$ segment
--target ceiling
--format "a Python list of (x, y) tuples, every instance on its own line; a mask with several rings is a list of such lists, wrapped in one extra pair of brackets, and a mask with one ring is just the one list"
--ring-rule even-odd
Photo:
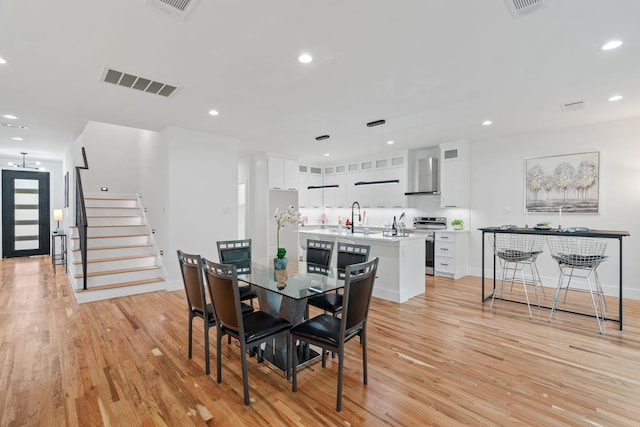
[[(166, 13), (141, 0), (0, 0), (0, 56), (8, 62), (0, 67), (0, 115), (14, 114), (18, 120), (0, 118), (0, 124), (26, 124), (28, 131), (0, 126), (0, 154), (30, 153), (30, 158), (62, 158), (69, 144), (90, 120), (159, 131), (169, 126), (193, 129), (237, 138), (242, 154), (264, 151), (287, 154), (308, 161), (317, 161), (328, 150), (334, 160), (435, 145), (441, 142), (462, 139), (473, 141), (625, 118), (640, 115), (640, 0), (548, 0), (545, 8), (514, 19), (504, 0), (326, 0), (315, 2), (295, 0), (198, 0), (184, 20)], [(99, 81), (105, 67), (180, 86), (176, 93), (167, 98)], [(561, 104), (585, 100), (586, 109), (563, 113)], [(619, 49), (604, 51), (599, 47), (613, 38), (625, 42)], [(310, 64), (301, 64), (296, 58), (305, 51), (315, 58)], [(365, 123), (385, 118), (385, 126), (366, 128)], [(616, 93), (625, 96), (620, 102), (608, 102), (608, 98)], [(330, 134), (329, 140), (317, 144), (315, 136)], [(397, 143), (391, 148), (382, 142), (390, 138)], [(220, 111), (220, 116), (209, 116), (211, 108)], [(486, 119), (494, 121), (492, 126), (481, 126)]]

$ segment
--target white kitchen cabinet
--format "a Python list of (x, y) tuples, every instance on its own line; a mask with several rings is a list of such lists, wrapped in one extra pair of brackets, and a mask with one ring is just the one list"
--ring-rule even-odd
[(467, 275), (468, 231), (435, 231), (434, 262), (434, 275), (439, 276), (448, 277), (456, 279)]
[(298, 164), (297, 160), (285, 158), (280, 156), (268, 155), (268, 180), (269, 188), (273, 189), (292, 190), (298, 190), (299, 177)]
[(469, 143), (464, 141), (453, 142), (440, 144), (440, 162), (441, 168), (440, 173), (441, 207), (460, 207), (465, 208), (469, 207), (470, 180)]
[(306, 189), (309, 185), (309, 165), (299, 165), (298, 182), (298, 193), (299, 207), (304, 208), (308, 207), (309, 199), (309, 191)]

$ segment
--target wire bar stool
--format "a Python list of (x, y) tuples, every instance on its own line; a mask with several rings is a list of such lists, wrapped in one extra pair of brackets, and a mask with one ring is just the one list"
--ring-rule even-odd
[[(572, 291), (589, 292), (594, 309), (600, 335), (604, 333), (607, 306), (597, 271), (597, 267), (609, 257), (604, 255), (607, 244), (606, 240), (583, 237), (553, 237), (548, 238), (548, 244), (552, 257), (558, 264), (560, 271), (560, 275), (554, 297), (552, 309), (549, 318), (550, 323), (557, 307), (561, 289), (565, 284), (565, 301), (572, 278), (581, 278), (586, 280), (589, 289), (571, 288)], [(595, 288), (591, 282), (591, 276), (594, 280)]]
[[(532, 319), (532, 314), (527, 289), (527, 285), (533, 285), (535, 290), (537, 307), (540, 307), (539, 293), (538, 289), (542, 284), (536, 264), (537, 257), (542, 253), (546, 240), (546, 236), (518, 234), (498, 233), (498, 234), (488, 234), (489, 242), (495, 254), (499, 260), (501, 270), (500, 289), (500, 299), (503, 295), (505, 281), (511, 281), (511, 286), (510, 291), (512, 291), (513, 284), (516, 280), (516, 274), (518, 274), (523, 287), (530, 317)], [(530, 280), (525, 277), (524, 270), (528, 265), (531, 275)], [(498, 289), (496, 288), (493, 293), (490, 308), (491, 311)], [(542, 290), (544, 295), (544, 287)]]

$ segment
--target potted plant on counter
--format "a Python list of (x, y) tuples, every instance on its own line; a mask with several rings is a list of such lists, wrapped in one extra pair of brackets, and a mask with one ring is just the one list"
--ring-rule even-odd
[(456, 219), (452, 220), (451, 224), (454, 230), (462, 230), (464, 225), (464, 223), (462, 219)]

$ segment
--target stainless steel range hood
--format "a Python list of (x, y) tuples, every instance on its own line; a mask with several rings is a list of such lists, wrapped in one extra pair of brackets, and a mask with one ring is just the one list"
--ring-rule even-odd
[(409, 191), (404, 194), (407, 195), (436, 195), (440, 194), (439, 179), (439, 160), (436, 156), (422, 157), (416, 156), (410, 164), (409, 171)]

